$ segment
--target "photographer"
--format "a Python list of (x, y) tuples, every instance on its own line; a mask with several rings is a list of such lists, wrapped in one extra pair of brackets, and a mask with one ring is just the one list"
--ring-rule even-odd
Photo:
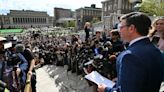
[(112, 44), (113, 48), (113, 52), (118, 53), (123, 51), (124, 49), (124, 45), (122, 41), (121, 42), (120, 34), (118, 30), (111, 30), (110, 34), (111, 32), (110, 37), (111, 37), (110, 41)]
[(19, 92), (19, 91), (23, 92), (24, 90), (26, 77), (26, 73), (25, 72), (27, 69), (28, 64), (27, 61), (21, 53), (17, 52), (16, 53), (15, 45), (16, 45), (13, 41), (12, 47), (11, 47), (7, 50), (5, 52), (5, 58), (7, 62), (5, 64), (5, 69), (3, 73), (3, 76), (4, 80), (7, 84), (10, 91), (11, 92)]
[(5, 61), (4, 63), (5, 59), (4, 54), (4, 46), (3, 41), (7, 39), (4, 39), (6, 38), (0, 37), (0, 92), (4, 92), (4, 91), (6, 87), (7, 86), (5, 82), (3, 82), (3, 77), (4, 65)]
[(17, 44), (16, 47), (16, 51), (20, 53), (24, 56), (28, 63), (28, 69), (27, 67), (26, 74), (27, 74), (31, 76), (31, 82), (32, 92), (36, 92), (36, 73), (34, 69), (35, 63), (34, 57), (31, 51), (30, 50), (30, 45), (28, 44), (25, 49), (25, 46), (22, 44)]

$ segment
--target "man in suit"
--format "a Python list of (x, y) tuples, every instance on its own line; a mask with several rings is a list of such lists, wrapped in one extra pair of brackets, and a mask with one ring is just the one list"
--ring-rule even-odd
[(102, 84), (98, 85), (98, 91), (101, 92), (159, 92), (160, 85), (162, 81), (162, 80), (161, 76), (162, 72), (160, 68), (160, 64), (162, 60), (162, 55), (158, 48), (157, 48), (152, 44), (147, 36), (149, 29), (151, 26), (151, 21), (149, 18), (149, 17), (142, 13), (138, 12), (132, 12), (121, 17), (120, 30), (120, 34), (123, 41), (129, 42), (129, 45), (127, 49), (121, 53), (120, 54), (117, 59), (117, 65), (116, 63), (117, 69), (118, 79), (115, 86), (112, 88), (106, 87), (106, 86)]

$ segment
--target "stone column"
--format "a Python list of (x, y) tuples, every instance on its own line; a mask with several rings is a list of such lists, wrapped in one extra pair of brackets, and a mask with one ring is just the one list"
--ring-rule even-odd
[(49, 20), (47, 16), (46, 21), (45, 25), (46, 24), (50, 23), (47, 21)]
[(13, 17), (10, 17), (10, 24), (13, 24)]
[(102, 5), (102, 11), (101, 20), (104, 21), (104, 8), (105, 6), (103, 2)]
[(117, 14), (121, 14), (122, 2), (122, 0), (118, 0), (118, 7)]

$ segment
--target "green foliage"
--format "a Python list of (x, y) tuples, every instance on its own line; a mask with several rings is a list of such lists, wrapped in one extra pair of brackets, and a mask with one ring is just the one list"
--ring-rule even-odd
[(68, 24), (66, 20), (63, 24), (63, 27), (66, 28), (68, 27)]
[(75, 21), (65, 21), (63, 24), (64, 29), (65, 28), (70, 27), (75, 27)]
[(155, 15), (158, 16), (163, 16), (164, 14), (164, 2), (159, 3), (155, 0), (143, 0), (143, 2), (141, 3), (139, 11), (144, 12), (151, 16)]
[(94, 17), (91, 22), (92, 24), (100, 21), (97, 17)]
[(75, 27), (75, 21), (71, 21), (69, 22), (68, 20), (68, 27)]

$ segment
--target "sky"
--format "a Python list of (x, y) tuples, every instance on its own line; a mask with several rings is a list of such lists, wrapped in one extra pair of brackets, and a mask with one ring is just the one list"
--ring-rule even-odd
[(96, 7), (101, 8), (102, 6), (101, 1), (106, 1), (104, 0), (0, 0), (0, 14), (4, 14), (9, 13), (9, 10), (28, 10), (41, 11), (45, 11), (51, 16), (53, 16), (54, 8), (55, 7), (63, 8), (68, 9), (70, 9), (74, 11), (76, 9), (87, 6), (90, 7), (91, 4), (96, 4)]

